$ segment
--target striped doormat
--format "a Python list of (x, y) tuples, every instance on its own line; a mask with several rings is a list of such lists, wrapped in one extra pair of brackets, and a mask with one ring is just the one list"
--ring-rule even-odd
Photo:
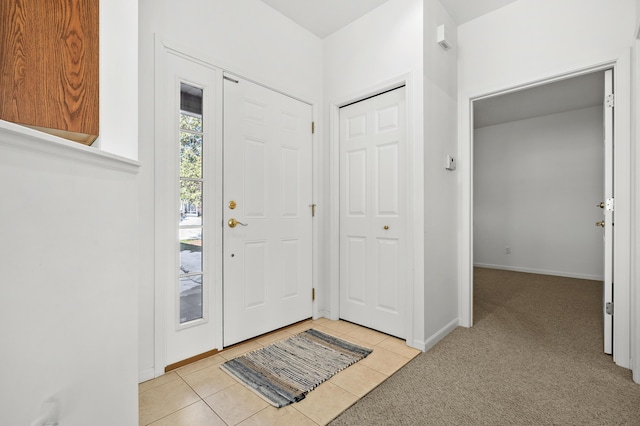
[(273, 405), (279, 408), (304, 399), (306, 394), (320, 384), (347, 367), (368, 356), (372, 350), (345, 341), (310, 328), (308, 330), (226, 362), (220, 367)]

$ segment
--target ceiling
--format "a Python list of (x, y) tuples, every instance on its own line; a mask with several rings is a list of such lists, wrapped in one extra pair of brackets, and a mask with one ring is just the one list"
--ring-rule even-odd
[(386, 2), (388, 0), (262, 0), (262, 1), (319, 37), (324, 38), (359, 18)]
[(481, 100), (474, 101), (474, 128), (478, 128), (547, 115), (603, 104), (604, 100), (604, 70), (552, 83)]
[[(261, 0), (298, 24), (321, 38), (325, 37), (363, 16), (387, 1), (388, 0)], [(493, 11), (517, 0), (439, 0), (457, 24), (461, 24)]]

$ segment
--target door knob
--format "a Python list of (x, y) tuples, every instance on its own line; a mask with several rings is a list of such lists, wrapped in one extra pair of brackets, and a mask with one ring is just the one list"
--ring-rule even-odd
[(238, 221), (234, 218), (230, 218), (227, 223), (230, 228), (235, 228), (237, 225), (246, 226), (248, 225), (246, 224)]
[(597, 226), (604, 227), (605, 225), (605, 221), (599, 221), (598, 223), (597, 221), (595, 225)]
[(605, 206), (605, 203), (603, 202), (601, 202), (595, 206), (602, 208), (606, 207)]

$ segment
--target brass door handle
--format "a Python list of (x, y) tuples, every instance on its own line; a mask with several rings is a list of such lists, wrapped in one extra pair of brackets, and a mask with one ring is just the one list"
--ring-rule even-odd
[(230, 228), (235, 228), (237, 225), (246, 226), (248, 225), (246, 224), (238, 221), (234, 218), (230, 218), (227, 223)]
[(605, 206), (605, 203), (603, 202), (601, 202), (595, 206), (602, 208), (606, 207)]
[(597, 226), (604, 227), (605, 225), (605, 221), (599, 221), (598, 223), (597, 221), (595, 225)]
[(387, 226), (386, 224), (383, 228), (384, 230), (388, 230), (389, 228), (388, 224)]

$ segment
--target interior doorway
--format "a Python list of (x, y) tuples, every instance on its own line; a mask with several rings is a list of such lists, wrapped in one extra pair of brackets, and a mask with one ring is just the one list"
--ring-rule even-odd
[(604, 312), (605, 303), (612, 302), (613, 212), (605, 201), (613, 198), (612, 105), (605, 105), (606, 96), (612, 88), (612, 70), (592, 72), (521, 90), (473, 101), (473, 266), (603, 281), (604, 352), (612, 353), (612, 317)]

